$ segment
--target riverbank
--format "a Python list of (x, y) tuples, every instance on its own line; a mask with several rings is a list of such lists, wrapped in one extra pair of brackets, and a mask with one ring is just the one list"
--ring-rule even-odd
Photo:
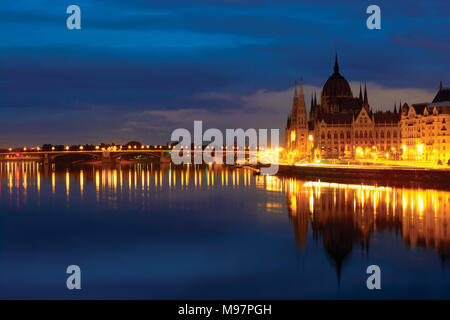
[(306, 165), (280, 165), (277, 175), (287, 177), (296, 177), (307, 180), (315, 180), (319, 179), (323, 181), (332, 182), (383, 185), (398, 187), (433, 188), (450, 190), (450, 168), (446, 168), (403, 166), (388, 166), (384, 165), (374, 166), (345, 165), (311, 164)]

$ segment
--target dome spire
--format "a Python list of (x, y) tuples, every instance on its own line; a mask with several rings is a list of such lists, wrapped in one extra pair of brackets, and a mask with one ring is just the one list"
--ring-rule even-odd
[(336, 50), (335, 60), (334, 71), (335, 73), (339, 73), (338, 57), (337, 52)]

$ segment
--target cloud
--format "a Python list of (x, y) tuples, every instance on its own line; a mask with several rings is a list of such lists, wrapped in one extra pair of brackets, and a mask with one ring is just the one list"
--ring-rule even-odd
[[(0, 145), (60, 140), (76, 143), (86, 141), (132, 139), (160, 143), (167, 139), (172, 127), (191, 126), (195, 117), (205, 118), (209, 127), (283, 127), (291, 108), (294, 79), (305, 78), (305, 96), (308, 109), (311, 92), (315, 90), (319, 94), (324, 82), (332, 72), (334, 51), (338, 49), (342, 73), (352, 84), (356, 95), (359, 90), (359, 81), (369, 81), (369, 101), (375, 109), (392, 107), (395, 101), (417, 102), (431, 100), (440, 79), (449, 84), (450, 62), (448, 1), (429, 2), (410, 0), (408, 5), (382, 0), (382, 30), (375, 32), (365, 28), (365, 4), (355, 0), (343, 3), (330, 0), (302, 2), (296, 0), (266, 1), (242, 0), (179, 0), (167, 1), (117, 0), (77, 1), (82, 10), (82, 30), (73, 32), (65, 29), (66, 3), (55, 4), (48, 0), (25, 0), (20, 2), (4, 1), (0, 3), (0, 129)], [(46, 120), (51, 118), (57, 124), (69, 119), (84, 123), (81, 130), (78, 123), (60, 128)], [(96, 114), (90, 110), (99, 106), (106, 106)]]
[[(384, 111), (393, 109), (394, 103), (398, 106), (399, 102), (411, 104), (425, 102), (431, 102), (436, 93), (436, 90), (425, 89), (421, 88), (388, 88), (373, 82), (367, 83), (368, 99), (372, 110), (382, 110)], [(355, 96), (359, 95), (359, 89), (360, 83), (355, 82), (351, 82), (350, 85)]]
[[(195, 120), (203, 120), (204, 129), (213, 127), (221, 129), (230, 128), (281, 128), (280, 135), (282, 139), (286, 119), (291, 110), (294, 88), (290, 87), (283, 90), (276, 91), (264, 89), (241, 95), (235, 93), (209, 92), (195, 95), (194, 99), (202, 101), (209, 101), (213, 104), (220, 102), (234, 106), (233, 108), (219, 109), (212, 108), (208, 109), (199, 108), (145, 111), (137, 115), (141, 120), (132, 124), (136, 126), (139, 122), (144, 128), (146, 123), (158, 123), (162, 125), (157, 130), (184, 128), (191, 129)], [(367, 86), (369, 102), (373, 110), (392, 110), (395, 103), (404, 102), (410, 103), (430, 102), (435, 94), (433, 90), (417, 88), (388, 88), (378, 84), (370, 82)], [(304, 89), (307, 111), (309, 111), (311, 94), (315, 92), (320, 100), (321, 87), (305, 85)], [(360, 83), (350, 82), (354, 96), (358, 96)], [(148, 125), (148, 129), (155, 129), (152, 125)]]

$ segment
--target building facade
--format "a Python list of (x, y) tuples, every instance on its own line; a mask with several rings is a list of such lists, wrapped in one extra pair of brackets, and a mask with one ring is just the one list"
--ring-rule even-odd
[(289, 161), (297, 162), (324, 159), (335, 159), (378, 158), (399, 159), (401, 152), (401, 133), (400, 124), (401, 116), (395, 106), (393, 111), (381, 112), (373, 112), (370, 107), (366, 86), (363, 95), (361, 85), (358, 97), (354, 97), (351, 89), (346, 79), (340, 74), (338, 60), (336, 56), (333, 74), (328, 79), (324, 85), (318, 102), (315, 93), (311, 98), (311, 105), (309, 113), (309, 121), (307, 118), (302, 83), (300, 85), (300, 94), (295, 90), (292, 110), (287, 122), (285, 133), (286, 154)]
[(443, 88), (441, 81), (439, 90), (431, 103), (425, 103), (413, 104), (410, 106), (404, 105), (401, 114), (401, 121), (402, 139), (403, 159), (412, 161), (441, 164), (448, 164), (450, 160), (450, 88)]

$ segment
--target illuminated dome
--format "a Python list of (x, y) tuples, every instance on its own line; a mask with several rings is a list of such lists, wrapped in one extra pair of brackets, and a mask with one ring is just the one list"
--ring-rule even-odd
[(353, 97), (351, 89), (348, 83), (344, 77), (339, 73), (339, 68), (338, 64), (337, 55), (336, 56), (334, 69), (334, 73), (329, 77), (324, 86), (322, 92), (322, 96), (326, 96), (331, 97), (331, 96), (340, 97)]

